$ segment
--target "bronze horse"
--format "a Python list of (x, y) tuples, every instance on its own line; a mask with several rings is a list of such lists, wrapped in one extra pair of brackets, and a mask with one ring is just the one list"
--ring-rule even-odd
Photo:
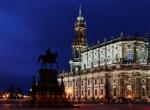
[(49, 50), (47, 50), (45, 55), (41, 55), (39, 56), (38, 63), (40, 63), (41, 61), (42, 67), (42, 68), (45, 67), (47, 68), (47, 64), (50, 64), (51, 70), (54, 63), (55, 64), (56, 64), (58, 70), (58, 65), (56, 61), (56, 59), (58, 56), (57, 52), (53, 52), (53, 54), (49, 48), (47, 49)]

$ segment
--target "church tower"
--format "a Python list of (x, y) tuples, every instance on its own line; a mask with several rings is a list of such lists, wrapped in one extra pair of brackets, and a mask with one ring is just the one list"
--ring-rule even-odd
[(71, 71), (74, 72), (79, 72), (81, 68), (81, 52), (88, 47), (88, 45), (86, 35), (86, 21), (85, 23), (84, 18), (82, 14), (82, 8), (80, 4), (79, 10), (79, 14), (75, 23), (75, 37), (72, 44), (72, 58), (70, 62), (69, 62), (71, 67)]

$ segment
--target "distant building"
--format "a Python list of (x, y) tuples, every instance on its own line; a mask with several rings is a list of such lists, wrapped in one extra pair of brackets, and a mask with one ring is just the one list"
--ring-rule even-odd
[(64, 82), (66, 93), (70, 100), (79, 101), (97, 101), (108, 96), (112, 98), (122, 97), (129, 98), (133, 98), (140, 97), (147, 98), (150, 94), (150, 74), (149, 53), (149, 47), (148, 36), (149, 35), (145, 34), (141, 36), (136, 33), (132, 36), (128, 37), (121, 33), (117, 39), (112, 38), (109, 42), (105, 37), (103, 43), (99, 43), (89, 48), (86, 35), (86, 24), (83, 17), (81, 7), (79, 10), (79, 15), (75, 24), (75, 37), (72, 44), (72, 59), (69, 61), (70, 65), (70, 71), (62, 73), (64, 77)]

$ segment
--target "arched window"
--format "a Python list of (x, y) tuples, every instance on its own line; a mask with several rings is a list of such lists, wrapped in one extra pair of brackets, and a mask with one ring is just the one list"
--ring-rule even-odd
[(84, 69), (86, 69), (86, 64), (84, 64)]
[(114, 96), (116, 96), (117, 89), (115, 87), (114, 90)]
[(97, 96), (97, 89), (95, 89), (95, 96)]
[(119, 57), (117, 53), (115, 56), (116, 63), (120, 62), (119, 61)]

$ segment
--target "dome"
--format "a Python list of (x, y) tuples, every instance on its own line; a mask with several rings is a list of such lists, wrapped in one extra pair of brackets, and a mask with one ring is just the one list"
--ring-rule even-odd
[(84, 20), (83, 16), (78, 16), (77, 19), (77, 21), (83, 21)]

